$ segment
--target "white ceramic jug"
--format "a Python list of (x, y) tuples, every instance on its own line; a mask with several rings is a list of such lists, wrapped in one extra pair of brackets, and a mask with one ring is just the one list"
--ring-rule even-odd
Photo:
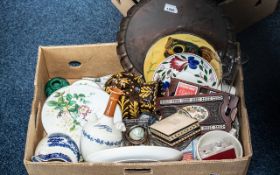
[(120, 95), (124, 94), (123, 93), (122, 91), (116, 88), (112, 88), (110, 97), (105, 111), (103, 115), (97, 118), (101, 118), (96, 122), (89, 122), (83, 127), (81, 139), (81, 152), (84, 159), (86, 161), (88, 160), (88, 156), (91, 154), (101, 150), (113, 148), (121, 146), (122, 138), (122, 131), (125, 131), (125, 127), (123, 123), (124, 122), (114, 123), (113, 119), (118, 100)]

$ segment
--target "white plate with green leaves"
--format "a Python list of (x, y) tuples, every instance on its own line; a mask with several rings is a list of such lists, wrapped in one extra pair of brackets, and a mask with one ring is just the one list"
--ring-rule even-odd
[[(64, 133), (72, 137), (77, 143), (79, 145), (82, 128), (87, 121), (93, 121), (97, 120), (100, 115), (104, 112), (108, 102), (109, 98), (109, 94), (102, 90), (86, 85), (76, 85), (74, 86), (68, 86), (60, 89), (55, 92), (50, 96), (49, 96), (44, 104), (42, 111), (42, 120), (43, 126), (47, 134), (56, 133)], [(122, 120), (122, 115), (119, 106), (117, 106), (114, 117), (114, 122), (118, 122)]]

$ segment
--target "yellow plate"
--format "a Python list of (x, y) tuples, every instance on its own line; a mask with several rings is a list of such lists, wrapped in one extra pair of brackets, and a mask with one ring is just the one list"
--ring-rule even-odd
[[(167, 42), (170, 37), (180, 40), (190, 42), (205, 50), (206, 51), (211, 51), (207, 53), (210, 54), (212, 58), (210, 62), (210, 63), (213, 67), (214, 68), (216, 73), (219, 80), (221, 80), (222, 76), (222, 68), (221, 61), (217, 53), (213, 47), (205, 40), (199, 37), (189, 34), (172, 34), (174, 35), (169, 35), (160, 39), (154, 44), (152, 46), (147, 53), (144, 64), (144, 75), (146, 82), (151, 81), (153, 80), (153, 76), (155, 71), (160, 64), (165, 58), (164, 54), (165, 52), (165, 47)], [(209, 61), (209, 58), (204, 58)], [(203, 58), (206, 56), (202, 56)]]

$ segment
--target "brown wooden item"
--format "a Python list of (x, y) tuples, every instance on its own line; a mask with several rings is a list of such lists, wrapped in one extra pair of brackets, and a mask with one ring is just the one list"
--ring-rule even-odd
[(229, 43), (234, 40), (230, 24), (223, 16), (218, 6), (210, 1), (204, 0), (143, 0), (128, 11), (128, 16), (122, 19), (117, 39), (118, 43), (117, 52), (124, 70), (136, 73), (143, 73), (143, 68), (144, 60), (148, 50), (152, 45), (154, 43), (161, 38), (168, 35), (178, 33), (187, 33), (199, 36), (208, 41), (218, 52), (221, 58), (226, 52)]
[(161, 97), (157, 99), (157, 108), (159, 111), (162, 107), (171, 106), (177, 106), (181, 108), (192, 107), (197, 107), (201, 108), (206, 111), (207, 115), (205, 115), (203, 120), (200, 122), (202, 133), (204, 133), (213, 130), (224, 130), (229, 132), (232, 127), (232, 123), (235, 119), (237, 112), (237, 106), (239, 99), (238, 97), (234, 96), (224, 93), (216, 93), (214, 94), (206, 94), (194, 96), (181, 96), (165, 97)]
[[(278, 0), (216, 0), (219, 4), (223, 10), (226, 16), (230, 18), (234, 25), (235, 31), (239, 32), (243, 30), (249, 26), (259, 21), (264, 18), (273, 13), (276, 8), (277, 8)], [(127, 15), (127, 12), (134, 4), (139, 2), (139, 0), (135, 1), (136, 0), (111, 0), (112, 2), (121, 13), (125, 16)]]

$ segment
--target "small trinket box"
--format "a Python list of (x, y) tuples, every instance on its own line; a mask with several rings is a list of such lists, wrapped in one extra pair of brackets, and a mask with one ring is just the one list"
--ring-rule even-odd
[(232, 123), (235, 119), (237, 114), (237, 106), (239, 99), (237, 96), (233, 96), (226, 93), (215, 93), (213, 94), (207, 94), (192, 96), (185, 96), (159, 97), (157, 100), (157, 108), (159, 111), (164, 107), (172, 106), (176, 105), (177, 107), (182, 109), (188, 113), (191, 117), (198, 120), (200, 124), (202, 132), (203, 133), (213, 130), (224, 130), (228, 132), (232, 129)]
[(192, 139), (200, 133), (200, 126), (197, 120), (192, 118), (182, 111), (178, 111), (178, 112), (150, 126), (150, 130), (153, 136), (153, 137), (167, 145), (172, 147), (176, 147), (181, 144), (186, 142), (187, 141)]
[(144, 145), (149, 144), (149, 139), (148, 122), (149, 122), (148, 118), (131, 119), (127, 119), (127, 118), (123, 120), (125, 124), (126, 128), (126, 130), (123, 135), (124, 140), (123, 143), (126, 146), (140, 145)]

